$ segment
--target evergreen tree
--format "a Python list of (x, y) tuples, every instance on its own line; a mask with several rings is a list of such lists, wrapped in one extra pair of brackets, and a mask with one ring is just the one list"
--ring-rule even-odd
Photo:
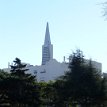
[(41, 90), (41, 95), (42, 105), (46, 106), (50, 106), (49, 107), (54, 105), (54, 100), (56, 95), (54, 85), (53, 87), (54, 82), (50, 81), (48, 82), (41, 82), (39, 83), (41, 88), (40, 92)]
[[(81, 107), (88, 107), (92, 106), (93, 107), (94, 105), (101, 106), (103, 102), (104, 97), (104, 88), (105, 88), (103, 84), (103, 79), (101, 73), (92, 65), (92, 61), (90, 59), (89, 63), (84, 59), (84, 55), (83, 55), (82, 51), (78, 50), (70, 56), (69, 63), (69, 71), (66, 72), (64, 76), (62, 76), (59, 80), (62, 82), (59, 85), (59, 90), (58, 92), (63, 94), (60, 94), (60, 95), (68, 104), (72, 102), (72, 105), (76, 105), (79, 104), (83, 106)], [(56, 83), (58, 82), (57, 80)], [(64, 93), (64, 97), (63, 95)]]
[(9, 98), (7, 95), (7, 91), (8, 93), (7, 89), (6, 84), (7, 86), (6, 80), (5, 82), (6, 78), (9, 78), (10, 76), (10, 74), (6, 72), (4, 72), (4, 71), (0, 69), (0, 107), (9, 107), (10, 105), (9, 101), (10, 103)]
[(32, 107), (37, 106), (35, 107), (39, 106), (40, 101), (39, 94), (39, 89), (38, 84), (39, 83), (35, 82), (35, 76), (33, 76), (30, 74), (29, 74), (25, 72), (29, 69), (26, 69), (26, 64), (21, 63), (21, 60), (18, 58), (17, 57), (14, 61), (14, 65), (11, 65), (11, 77), (9, 78), (7, 78), (8, 84), (7, 83), (8, 91), (8, 97), (9, 97), (11, 102), (10, 102), (12, 106), (17, 107), (28, 107), (28, 106)]

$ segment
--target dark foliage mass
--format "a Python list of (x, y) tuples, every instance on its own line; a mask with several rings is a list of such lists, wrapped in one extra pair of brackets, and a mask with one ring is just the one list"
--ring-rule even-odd
[(28, 68), (27, 70), (26, 64), (23, 64), (19, 58), (17, 58), (13, 61), (15, 65), (11, 65), (11, 68), (10, 73), (5, 72), (2, 70), (0, 70), (0, 107), (76, 107), (77, 105), (81, 105), (81, 107), (106, 107), (107, 99), (107, 78), (105, 78), (99, 70), (94, 67), (91, 60), (88, 60), (84, 59), (84, 55), (83, 55), (82, 51), (78, 50), (75, 52), (71, 54), (69, 58), (69, 64), (68, 68), (69, 70), (65, 72), (65, 74), (57, 78), (57, 80), (48, 82), (37, 82), (35, 76), (31, 76), (33, 75), (27, 73)]
[(66, 75), (61, 76), (54, 84), (59, 98), (60, 99), (56, 101), (59, 101), (58, 104), (62, 104), (61, 106), (67, 107), (65, 106), (68, 105), (72, 105), (76, 106), (77, 105), (81, 105), (83, 107), (101, 107), (105, 105), (106, 97), (106, 93), (105, 80), (103, 76), (102, 75), (101, 71), (100, 71), (95, 68), (94, 67), (91, 60), (87, 62), (88, 61), (84, 59), (84, 55), (83, 55), (82, 51), (78, 50), (70, 56), (69, 63), (69, 71), (64, 74)]
[(12, 107), (28, 107), (28, 106), (32, 107), (39, 106), (40, 99), (39, 98), (39, 89), (38, 85), (39, 86), (35, 80), (35, 76), (33, 76), (24, 72), (28, 70), (27, 68), (26, 70), (26, 64), (22, 64), (20, 59), (16, 58), (14, 62), (14, 65), (11, 65), (11, 69), (10, 73), (6, 73), (2, 71), (1, 70), (0, 77), (0, 92), (1, 96), (0, 94), (1, 102), (0, 101), (2, 107), (2, 105), (3, 105), (7, 106), (5, 105)]

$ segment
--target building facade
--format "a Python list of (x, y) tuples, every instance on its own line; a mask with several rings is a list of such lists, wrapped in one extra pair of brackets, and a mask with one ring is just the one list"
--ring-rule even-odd
[(47, 63), (45, 62), (49, 62), (48, 61), (53, 59), (53, 44), (52, 46), (50, 38), (49, 25), (47, 21), (46, 31), (45, 36), (44, 45), (42, 45), (42, 65), (45, 65)]
[[(50, 35), (48, 22), (46, 26), (46, 30), (44, 44), (42, 47), (42, 64), (40, 65), (34, 65), (36, 66), (28, 64), (27, 64), (26, 68), (30, 70), (27, 71), (27, 73), (31, 73), (31, 74), (36, 76), (37, 81), (43, 81), (47, 82), (51, 80), (52, 81), (56, 80), (59, 76), (64, 75), (65, 72), (69, 70), (68, 67), (68, 62), (67, 64), (64, 57), (64, 61), (60, 62), (59, 62), (55, 59), (53, 57), (53, 45), (51, 44)], [(100, 71), (102, 71), (102, 64), (98, 62), (92, 61), (92, 63), (96, 69), (97, 68)], [(10, 70), (10, 68), (7, 68), (3, 70), (9, 72)], [(90, 60), (86, 60), (86, 63), (90, 62), (88, 61)]]

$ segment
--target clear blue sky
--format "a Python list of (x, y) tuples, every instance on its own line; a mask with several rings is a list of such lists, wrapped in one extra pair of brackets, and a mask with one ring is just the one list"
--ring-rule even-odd
[(83, 51), (86, 58), (91, 58), (94, 60), (102, 63), (104, 73), (106, 70), (107, 72), (107, 22), (103, 16), (102, 18), (103, 12), (103, 7), (101, 4), (106, 0), (0, 0), (0, 54), (0, 68), (6, 68), (8, 64), (8, 62), (12, 62), (16, 57), (18, 57), (24, 62), (26, 62), (35, 65), (39, 65), (41, 64), (42, 54), (42, 45), (44, 42), (45, 32), (47, 20), (49, 23), (49, 28), (51, 37), (51, 41), (54, 47), (54, 58), (61, 62), (63, 60), (63, 56), (66, 56), (66, 58), (70, 55), (74, 49), (79, 48)]

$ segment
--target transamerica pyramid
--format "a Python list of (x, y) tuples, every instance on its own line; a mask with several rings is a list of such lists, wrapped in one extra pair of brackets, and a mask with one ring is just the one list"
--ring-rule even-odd
[(46, 63), (47, 62), (52, 59), (53, 59), (53, 44), (52, 46), (50, 38), (49, 25), (47, 21), (45, 36), (44, 45), (42, 45), (42, 65), (45, 65)]

